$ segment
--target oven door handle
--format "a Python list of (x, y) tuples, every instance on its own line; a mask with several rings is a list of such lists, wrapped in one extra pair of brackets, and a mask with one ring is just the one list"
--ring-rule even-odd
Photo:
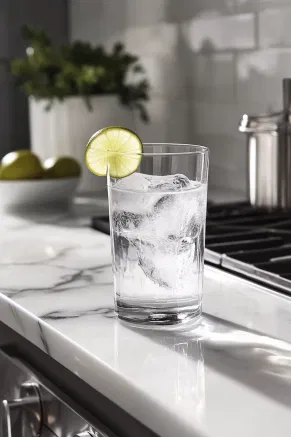
[(40, 436), (43, 419), (43, 412), (42, 405), (39, 393), (39, 387), (37, 383), (30, 382), (22, 384), (20, 391), (21, 397), (13, 400), (9, 401), (5, 399), (1, 401), (0, 408), (0, 437), (12, 437), (12, 429), (11, 414), (11, 410), (18, 408), (28, 408), (33, 415), (35, 419), (35, 424), (36, 434)]
[(5, 424), (6, 426), (6, 436), (8, 437), (12, 437), (11, 422), (10, 408), (9, 403), (7, 400), (3, 400), (1, 404), (1, 413), (0, 417), (1, 421), (1, 432), (0, 436), (3, 437), (4, 437), (5, 434), (3, 432)]

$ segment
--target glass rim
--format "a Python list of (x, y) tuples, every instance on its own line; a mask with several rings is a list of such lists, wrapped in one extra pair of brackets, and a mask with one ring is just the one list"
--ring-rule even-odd
[[(204, 155), (209, 155), (209, 150), (207, 147), (199, 145), (195, 145), (188, 143), (169, 143), (161, 142), (155, 143), (147, 142), (141, 144), (144, 146), (152, 146), (156, 147), (161, 146), (177, 146), (177, 149), (178, 150), (166, 152), (158, 152), (154, 151), (150, 152), (118, 152), (118, 154), (123, 155), (136, 155), (144, 157), (163, 156), (174, 156), (193, 155), (197, 154)], [(186, 150), (188, 151), (183, 150), (179, 151), (178, 148), (181, 146), (192, 148), (192, 150)]]

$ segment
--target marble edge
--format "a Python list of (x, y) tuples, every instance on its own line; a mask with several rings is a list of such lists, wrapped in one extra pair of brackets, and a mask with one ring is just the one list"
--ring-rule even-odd
[[(0, 320), (10, 328), (25, 338), (55, 360), (114, 403), (123, 409), (134, 418), (140, 421), (159, 435), (167, 437), (175, 437), (179, 435), (186, 437), (201, 437), (205, 436), (197, 422), (193, 427), (176, 417), (172, 417), (169, 411), (155, 399), (147, 395), (123, 376), (87, 350), (49, 324), (0, 292), (0, 303), (6, 303), (0, 306)], [(96, 374), (102, 375), (96, 379)], [(64, 346), (67, 351), (64, 353)]]

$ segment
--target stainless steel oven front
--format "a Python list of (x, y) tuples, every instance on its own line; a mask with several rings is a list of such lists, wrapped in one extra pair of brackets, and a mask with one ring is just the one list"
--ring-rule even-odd
[(84, 419), (65, 403), (40, 381), (27, 366), (17, 358), (9, 356), (0, 349), (0, 437), (112, 437), (116, 434), (109, 434), (103, 430), (94, 428), (87, 423)]

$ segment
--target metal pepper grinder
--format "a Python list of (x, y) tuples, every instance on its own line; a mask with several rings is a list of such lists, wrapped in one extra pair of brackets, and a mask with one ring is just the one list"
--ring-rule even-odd
[(272, 208), (291, 208), (291, 99), (291, 78), (283, 79), (283, 110), (275, 113), (264, 115), (255, 116), (243, 115), (239, 127), (239, 131), (246, 133), (248, 150), (248, 186), (250, 203), (255, 206), (262, 206)]

